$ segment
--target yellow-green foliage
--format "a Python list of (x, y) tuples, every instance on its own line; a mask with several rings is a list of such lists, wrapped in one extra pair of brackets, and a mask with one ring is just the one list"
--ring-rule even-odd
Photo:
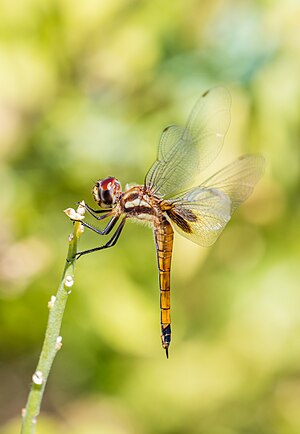
[[(196, 1), (56, 0), (0, 0), (0, 159), (1, 218), (0, 241), (0, 402), (1, 434), (18, 433), (21, 413), (41, 348), (48, 312), (47, 303), (58, 287), (67, 249), (67, 238), (73, 227), (61, 211), (82, 199), (94, 207), (90, 191), (95, 179), (115, 175), (124, 187), (127, 182), (142, 183), (145, 174), (155, 158), (160, 132), (169, 123), (183, 123), (197, 98), (205, 90), (219, 83), (228, 87), (232, 96), (232, 119), (223, 150), (212, 169), (221, 168), (243, 152), (262, 152), (267, 160), (266, 174), (251, 197), (233, 217), (220, 239), (209, 249), (201, 248), (176, 235), (172, 268), (172, 342), (169, 361), (165, 358), (160, 342), (158, 277), (152, 232), (144, 226), (127, 224), (115, 248), (83, 257), (79, 260), (62, 327), (63, 346), (56, 359), (48, 383), (37, 433), (92, 434), (172, 434), (296, 434), (300, 432), (300, 284), (299, 154), (300, 144), (300, 9), (297, 1), (273, 2)], [(82, 249), (102, 244), (104, 239), (86, 231), (79, 244)]]

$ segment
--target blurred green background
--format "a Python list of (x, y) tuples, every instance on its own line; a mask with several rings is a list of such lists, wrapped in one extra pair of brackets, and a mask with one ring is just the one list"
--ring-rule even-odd
[[(300, 430), (300, 219), (299, 183), (300, 141), (300, 7), (298, 1), (171, 1), (87, 0), (83, 2), (39, 0), (0, 0), (0, 179), (1, 190), (0, 297), (0, 434), (11, 434), (19, 431), (21, 409), (25, 404), (31, 380), (42, 344), (48, 313), (47, 302), (56, 292), (64, 264), (71, 224), (62, 211), (83, 199), (93, 206), (91, 191), (93, 180), (111, 175), (118, 177), (124, 187), (127, 182), (143, 182), (144, 175), (155, 158), (161, 129), (172, 122), (183, 123), (199, 95), (214, 85), (224, 84), (232, 94), (232, 119), (223, 150), (213, 168), (220, 168), (244, 152), (262, 152), (267, 160), (266, 174), (251, 197), (236, 214), (216, 244), (207, 250), (176, 235), (172, 271), (172, 305), (173, 339), (167, 361), (160, 343), (158, 278), (153, 237), (149, 228), (129, 223), (114, 249), (81, 258), (77, 265), (75, 284), (67, 305), (62, 328), (63, 348), (57, 356), (49, 380), (36, 433), (109, 434), (298, 434)], [(96, 235), (85, 232), (80, 248), (94, 247), (100, 240)]]

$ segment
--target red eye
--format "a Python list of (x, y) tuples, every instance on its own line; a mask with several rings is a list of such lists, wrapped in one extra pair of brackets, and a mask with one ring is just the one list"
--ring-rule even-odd
[(104, 179), (97, 182), (92, 192), (96, 201), (100, 207), (106, 208), (114, 206), (120, 195), (121, 191), (121, 186), (119, 182), (115, 177), (109, 177)]
[(116, 179), (117, 178), (112, 177), (108, 177), (100, 181), (99, 187), (103, 190), (109, 190), (113, 188), (116, 184), (120, 184), (119, 183)]

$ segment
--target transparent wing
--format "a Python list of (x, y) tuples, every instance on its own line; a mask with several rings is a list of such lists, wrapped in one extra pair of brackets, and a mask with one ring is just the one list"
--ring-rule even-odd
[(208, 246), (214, 243), (230, 219), (232, 213), (236, 210), (239, 205), (249, 197), (257, 183), (263, 174), (265, 165), (265, 159), (260, 155), (245, 155), (227, 166), (208, 179), (199, 186), (187, 191), (169, 202), (174, 206), (167, 213), (169, 217), (174, 224), (175, 229), (182, 235), (194, 242), (203, 246)]
[(230, 198), (231, 204), (231, 213), (235, 211), (241, 203), (247, 199), (251, 194), (256, 184), (261, 178), (264, 172), (265, 166), (265, 160), (263, 156), (259, 154), (249, 155), (242, 156), (216, 173), (201, 184), (202, 187), (211, 188), (215, 188), (223, 192)]
[(228, 129), (230, 121), (230, 109), (231, 99), (228, 91), (222, 87), (216, 87), (203, 95), (198, 101), (192, 111), (185, 128), (173, 125), (165, 129), (162, 134), (159, 145), (157, 159), (146, 176), (145, 183), (153, 192), (158, 193), (166, 198), (170, 197), (185, 190), (193, 184), (195, 177), (211, 163), (216, 158), (222, 147), (225, 135)]
[(209, 246), (214, 243), (230, 219), (230, 215), (231, 205), (230, 200), (227, 195), (215, 189), (209, 189), (197, 187), (186, 192), (184, 196), (174, 201), (174, 206), (171, 210), (167, 211), (167, 214), (177, 232), (192, 241), (202, 246)]
[[(162, 190), (173, 190), (173, 186), (168, 184), (174, 183), (174, 179), (168, 178), (168, 173), (167, 166), (172, 163), (171, 159), (176, 157), (175, 156), (171, 158), (171, 155), (168, 155), (167, 149), (169, 149), (173, 143), (174, 145), (174, 152), (176, 152), (176, 148), (180, 145), (184, 131), (184, 128), (176, 125), (172, 125), (165, 128), (162, 133), (160, 140), (158, 151), (158, 155), (157, 159), (148, 172), (145, 179), (145, 184), (149, 187), (154, 191), (162, 194)], [(181, 176), (180, 172), (177, 176), (177, 178), (181, 178), (187, 172), (184, 172)], [(176, 169), (179, 171), (181, 170), (178, 166)]]

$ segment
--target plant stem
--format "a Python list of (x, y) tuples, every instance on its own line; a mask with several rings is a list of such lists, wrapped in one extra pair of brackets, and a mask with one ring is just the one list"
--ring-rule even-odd
[(27, 402), (26, 407), (22, 412), (23, 419), (22, 423), (21, 434), (34, 434), (37, 417), (39, 414), (42, 400), (49, 373), (56, 355), (62, 344), (62, 339), (60, 335), (60, 330), (64, 312), (70, 289), (74, 281), (74, 275), (75, 255), (77, 251), (77, 241), (82, 232), (80, 220), (74, 223), (74, 230), (69, 239), (69, 246), (66, 263), (58, 290), (56, 296), (52, 296), (48, 304), (49, 314), (47, 326), (43, 345), (38, 364), (35, 372), (32, 377), (32, 383)]

